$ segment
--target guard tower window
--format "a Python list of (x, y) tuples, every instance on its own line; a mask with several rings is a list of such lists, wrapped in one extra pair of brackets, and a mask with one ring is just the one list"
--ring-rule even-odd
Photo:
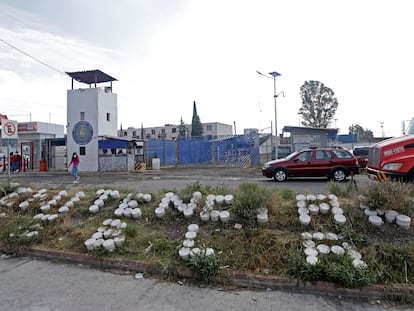
[(109, 121), (110, 121), (110, 113), (106, 113), (106, 120)]
[(80, 112), (80, 120), (83, 121), (85, 120), (85, 112)]
[(86, 155), (86, 147), (83, 146), (79, 148), (79, 155)]

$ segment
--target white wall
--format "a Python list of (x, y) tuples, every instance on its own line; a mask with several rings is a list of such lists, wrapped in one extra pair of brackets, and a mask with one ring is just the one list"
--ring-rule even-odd
[(50, 137), (57, 138), (63, 138), (64, 136), (64, 126), (56, 124), (40, 122), (36, 122), (38, 127), (38, 128), (37, 132), (43, 134), (50, 134)]
[[(98, 103), (99, 103), (97, 107), (98, 111), (98, 131), (97, 136), (110, 136), (117, 137), (117, 95), (111, 92), (105, 92), (105, 88), (98, 88)], [(109, 121), (107, 121), (107, 113), (109, 113)]]

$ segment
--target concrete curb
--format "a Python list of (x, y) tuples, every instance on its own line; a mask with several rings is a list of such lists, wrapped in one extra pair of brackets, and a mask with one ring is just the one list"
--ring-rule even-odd
[[(289, 292), (337, 297), (349, 298), (366, 300), (371, 299), (399, 301), (404, 301), (410, 297), (414, 297), (414, 287), (373, 285), (374, 286), (354, 289), (340, 287), (330, 282), (320, 281), (313, 283), (298, 281), (275, 275), (263, 275), (243, 273), (231, 273), (226, 279), (227, 284), (234, 287), (265, 290), (278, 290)], [(152, 275), (161, 277), (163, 273), (161, 269), (148, 263), (120, 258), (97, 258), (89, 254), (70, 252), (64, 252), (48, 249), (36, 247), (32, 247), (27, 249), (18, 250), (15, 254), (20, 257), (27, 257), (48, 260), (55, 262), (83, 265), (90, 267), (104, 270), (121, 271), (132, 273), (144, 272)], [(184, 280), (194, 281), (195, 279), (190, 270), (186, 269), (178, 272), (177, 277)], [(0, 244), (0, 251), (7, 252), (5, 246)]]

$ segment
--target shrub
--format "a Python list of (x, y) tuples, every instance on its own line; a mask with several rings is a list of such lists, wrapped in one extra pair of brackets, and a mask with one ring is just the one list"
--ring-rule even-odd
[(387, 181), (383, 182), (378, 182), (370, 185), (366, 190), (365, 197), (367, 205), (372, 209), (378, 209), (385, 210), (392, 209), (398, 211), (403, 211), (412, 204), (411, 196), (413, 192), (413, 185), (408, 183), (398, 182), (400, 181), (390, 182)]
[(5, 242), (7, 249), (12, 250), (18, 248), (32, 245), (40, 241), (40, 236), (28, 238), (25, 234), (31, 231), (38, 231), (38, 228), (33, 220), (26, 217), (22, 217), (18, 219), (16, 223), (10, 222), (6, 222), (2, 223), (2, 229), (0, 233), (0, 240)]
[(189, 266), (192, 271), (197, 275), (200, 280), (210, 282), (213, 277), (217, 276), (220, 267), (220, 263), (219, 259), (215, 254), (211, 255), (206, 255), (205, 253), (201, 253), (201, 254), (190, 258), (189, 262)]
[(10, 183), (5, 183), (7, 184), (1, 184), (0, 187), (0, 197), (6, 196), (8, 194), (16, 190), (18, 185)]
[(179, 197), (185, 202), (187, 203), (190, 202), (194, 192), (198, 191), (199, 192), (203, 195), (206, 195), (208, 191), (207, 190), (199, 181), (195, 181), (194, 183), (188, 185), (183, 189), (179, 190), (178, 193)]
[(287, 257), (288, 265), (288, 275), (298, 280), (307, 281), (311, 281), (311, 282), (319, 280), (323, 278), (323, 273), (320, 265), (311, 265), (306, 262), (306, 260), (299, 250), (293, 250), (289, 252)]
[(351, 180), (346, 183), (346, 186), (343, 185), (336, 182), (330, 182), (329, 191), (333, 194), (339, 197), (343, 197), (348, 198), (350, 197), (352, 193), (356, 192), (358, 190), (356, 184), (354, 180)]
[(292, 189), (288, 188), (284, 189), (282, 189), (280, 190), (282, 199), (285, 200), (294, 200), (295, 198), (295, 193)]
[(207, 192), (204, 186), (198, 181), (197, 181), (192, 184), (188, 186), (188, 190), (192, 193), (191, 194), (197, 191), (201, 192), (202, 194), (206, 194)]
[(235, 215), (238, 217), (239, 222), (243, 224), (243, 227), (254, 227), (256, 223), (257, 212), (258, 208), (266, 207), (270, 194), (268, 190), (261, 188), (256, 184), (250, 183), (243, 183), (239, 185), (239, 189), (235, 195), (234, 210)]
[(359, 287), (368, 286), (374, 284), (377, 280), (382, 274), (382, 269), (380, 268), (375, 269), (375, 271), (366, 266), (355, 267), (352, 262), (354, 260), (348, 256), (335, 255), (331, 255), (327, 257), (322, 257), (321, 264), (326, 275), (326, 279), (337, 284), (352, 288), (355, 287)]

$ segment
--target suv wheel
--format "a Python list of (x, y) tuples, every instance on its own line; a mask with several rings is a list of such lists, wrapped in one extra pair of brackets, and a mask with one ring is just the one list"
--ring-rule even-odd
[(278, 169), (274, 171), (273, 176), (274, 180), (280, 182), (282, 182), (286, 180), (287, 178), (287, 174), (285, 170), (283, 169)]
[(344, 170), (342, 169), (335, 169), (332, 173), (331, 177), (334, 181), (338, 182), (342, 182), (346, 180), (346, 174)]
[(405, 180), (406, 182), (410, 183), (414, 183), (414, 170), (412, 169), (407, 176)]

